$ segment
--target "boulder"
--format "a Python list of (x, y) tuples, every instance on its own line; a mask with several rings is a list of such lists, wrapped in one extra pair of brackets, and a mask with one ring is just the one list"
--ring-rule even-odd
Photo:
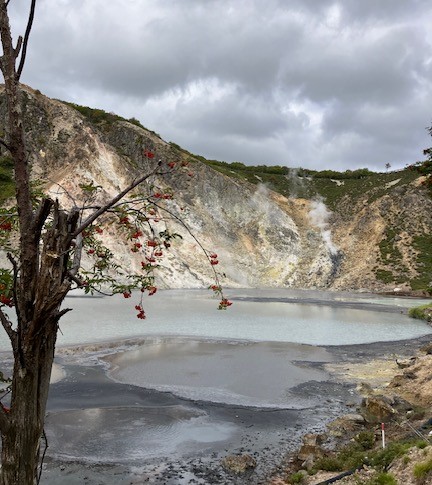
[(422, 347), (421, 346), (420, 351), (424, 352), (427, 355), (432, 355), (432, 342), (431, 342), (429, 343), (428, 343)]
[(365, 418), (361, 414), (355, 413), (351, 413), (342, 416), (333, 421), (328, 425), (329, 433), (331, 436), (338, 437), (344, 436), (348, 432), (356, 431), (365, 424)]
[(396, 410), (392, 406), (392, 401), (384, 396), (374, 396), (365, 398), (362, 403), (362, 413), (365, 418), (367, 422), (372, 423), (387, 422), (391, 420), (394, 416), (396, 414)]
[(298, 453), (297, 458), (302, 463), (302, 467), (307, 469), (311, 469), (314, 463), (317, 459), (322, 457), (324, 453), (321, 446), (324, 440), (324, 436), (319, 434), (307, 434), (303, 436), (303, 444), (300, 449)]
[(242, 455), (231, 455), (224, 458), (221, 462), (222, 466), (228, 471), (237, 474), (242, 474), (249, 470), (256, 468), (256, 462), (254, 458), (247, 454)]
[(407, 368), (416, 363), (416, 357), (410, 357), (412, 358), (402, 359), (396, 359), (396, 363), (399, 368), (402, 369), (403, 369)]

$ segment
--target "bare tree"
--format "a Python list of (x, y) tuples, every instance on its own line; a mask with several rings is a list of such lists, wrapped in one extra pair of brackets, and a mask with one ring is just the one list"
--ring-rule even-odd
[[(20, 78), (25, 62), (28, 42), (34, 16), (36, 0), (31, 1), (27, 26), (24, 37), (19, 37), (17, 43), (13, 44), (8, 13), (9, 0), (0, 0), (0, 31), (3, 53), (0, 59), (0, 67), (4, 77), (7, 108), (6, 133), (0, 143), (9, 153), (13, 161), (16, 198), (16, 223), (19, 236), (19, 246), (15, 253), (9, 253), (11, 283), (0, 299), (0, 321), (10, 340), (13, 353), (14, 363), (12, 378), (10, 409), (0, 405), (0, 428), (2, 441), (0, 485), (30, 485), (38, 482), (38, 468), (41, 438), (43, 434), (46, 405), (59, 321), (68, 310), (60, 308), (72, 285), (82, 283), (79, 273), (85, 231), (90, 231), (99, 218), (108, 214), (125, 212), (124, 198), (131, 195), (136, 188), (157, 174), (162, 175), (168, 170), (151, 154), (148, 171), (134, 180), (114, 198), (96, 207), (79, 207), (74, 204), (68, 208), (61, 207), (58, 201), (44, 196), (36, 204), (31, 192), (29, 161), (26, 146), (21, 98)], [(152, 268), (150, 264), (143, 276), (124, 288), (125, 293), (135, 285), (150, 289)], [(6, 306), (13, 307), (16, 313), (16, 324), (12, 323), (5, 310)], [(222, 298), (220, 305), (225, 309), (230, 303), (224, 299), (217, 280), (214, 289)], [(11, 230), (11, 222), (1, 219), (3, 229)], [(204, 252), (213, 266), (216, 262), (214, 254)], [(139, 205), (136, 200), (131, 212), (136, 213)], [(148, 204), (150, 198), (141, 199), (141, 204)], [(120, 291), (123, 286), (117, 285), (116, 292)], [(139, 317), (144, 315), (140, 310)]]

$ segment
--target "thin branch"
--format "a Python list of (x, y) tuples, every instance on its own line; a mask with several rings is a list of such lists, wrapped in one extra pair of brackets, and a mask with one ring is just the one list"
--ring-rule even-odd
[[(218, 286), (220, 286), (220, 282), (218, 274), (213, 265), (211, 265), (211, 258), (209, 257), (209, 253), (204, 247), (199, 240), (189, 228), (185, 222), (178, 216), (174, 213), (168, 209), (155, 203), (152, 204), (157, 207), (157, 208), (167, 213), (175, 220), (182, 225), (182, 226), (189, 234), (193, 238), (200, 248), (209, 262), (216, 282)], [(223, 293), (222, 296), (223, 299)]]
[(22, 45), (23, 40), (22, 36), (19, 36), (18, 39), (17, 44), (14, 50), (14, 55), (16, 59), (19, 55)]
[(10, 150), (10, 148), (8, 144), (1, 138), (0, 139), (0, 145), (4, 146), (9, 152)]
[[(83, 237), (81, 233), (77, 235), (75, 242), (75, 249), (74, 256), (72, 264), (72, 267), (68, 273), (69, 276), (77, 285), (79, 281), (76, 277), (80, 267), (81, 263), (82, 252), (83, 246)], [(83, 286), (81, 282), (80, 282), (79, 286)]]
[(19, 81), (24, 66), (27, 50), (27, 46), (31, 30), (34, 17), (35, 10), (36, 0), (32, 0), (30, 10), (28, 21), (24, 37), (22, 48), (22, 52), (20, 61), (16, 76), (17, 81)]
[(67, 277), (69, 277), (73, 282), (77, 284), (78, 288), (79, 286), (80, 288), (85, 286), (84, 282), (82, 281), (74, 274), (70, 271), (67, 272)]
[(48, 198), (44, 198), (41, 202), (37, 211), (35, 215), (34, 222), (34, 229), (37, 235), (38, 240), (39, 239), (43, 226), (50, 213), (51, 209), (54, 205), (54, 201)]
[(20, 316), (19, 312), (19, 308), (17, 298), (17, 292), (18, 272), (19, 272), (17, 263), (16, 261), (10, 252), (8, 252), (7, 255), (8, 260), (11, 262), (13, 269), (13, 294), (15, 307), (17, 315), (19, 321)]
[[(65, 187), (60, 184), (61, 183), (56, 182), (49, 178), (47, 178), (47, 181), (51, 182), (53, 184), (58, 186), (63, 192), (72, 202), (75, 207), (77, 206), (77, 202), (76, 200)], [(58, 194), (60, 192), (57, 192), (57, 196)]]
[(46, 434), (45, 429), (43, 429), (43, 433), (42, 437), (43, 437), (45, 443), (45, 447), (42, 455), (39, 467), (39, 471), (37, 479), (37, 485), (39, 485), (40, 482), (43, 469), (43, 465), (46, 453), (49, 446), (48, 443), (47, 435)]
[(58, 322), (61, 318), (63, 316), (67, 313), (73, 310), (70, 308), (66, 308), (58, 312), (56, 316), (55, 315), (55, 320)]
[(7, 315), (3, 312), (2, 308), (0, 308), (0, 321), (10, 340), (13, 348), (15, 349), (17, 334), (12, 328), (12, 324)]
[(126, 195), (139, 185), (152, 176), (158, 173), (158, 170), (161, 165), (162, 161), (159, 160), (157, 165), (151, 172), (136, 179), (132, 183), (116, 196), (110, 200), (110, 201), (84, 220), (81, 224), (70, 237), (72, 239), (76, 238), (81, 232), (95, 221), (99, 217), (112, 207), (118, 202)]

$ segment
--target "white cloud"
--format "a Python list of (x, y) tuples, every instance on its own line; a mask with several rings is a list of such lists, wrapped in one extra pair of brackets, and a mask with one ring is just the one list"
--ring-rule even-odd
[[(246, 163), (287, 163), (319, 168), (354, 168), (366, 166), (382, 170), (387, 161), (395, 168), (421, 158), (422, 149), (431, 144), (425, 128), (431, 124), (432, 90), (431, 86), (432, 50), (430, 28), (432, 17), (429, 1), (357, 0), (218, 0), (173, 2), (168, 0), (39, 0), (23, 81), (51, 96), (139, 118), (144, 125), (195, 153), (228, 161), (240, 160)], [(15, 34), (24, 30), (26, 2), (13, 1), (10, 5)]]

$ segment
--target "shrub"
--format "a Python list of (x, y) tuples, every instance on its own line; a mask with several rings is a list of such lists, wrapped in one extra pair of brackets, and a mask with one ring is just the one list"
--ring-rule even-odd
[(375, 440), (375, 434), (371, 431), (361, 431), (355, 438), (356, 443), (360, 445), (363, 450), (368, 450), (372, 448), (374, 444)]
[(394, 459), (400, 457), (405, 454), (410, 447), (409, 443), (394, 442), (389, 444), (385, 449), (379, 451), (373, 456), (372, 456), (370, 461), (372, 466), (385, 470), (390, 466)]
[(301, 484), (304, 482), (304, 478), (305, 476), (303, 472), (301, 471), (300, 471), (293, 474), (289, 477), (289, 480), (291, 484)]
[(397, 485), (397, 482), (393, 475), (390, 474), (385, 472), (382, 472), (366, 482), (365, 485)]
[(420, 306), (411, 308), (408, 313), (410, 317), (423, 320), (430, 321), (432, 320), (432, 305), (430, 304)]
[(329, 471), (330, 472), (340, 471), (344, 469), (344, 465), (343, 463), (338, 457), (334, 456), (327, 456), (329, 457), (324, 457), (317, 460), (314, 466), (317, 470)]
[(416, 464), (414, 467), (413, 471), (414, 477), (418, 480), (423, 480), (431, 474), (432, 470), (432, 459), (429, 459), (428, 461)]

